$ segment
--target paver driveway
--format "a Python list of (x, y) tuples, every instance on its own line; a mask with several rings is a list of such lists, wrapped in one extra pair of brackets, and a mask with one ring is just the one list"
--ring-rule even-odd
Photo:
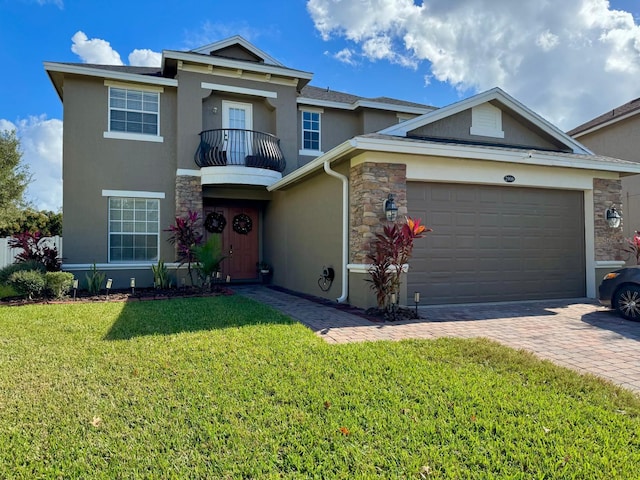
[(245, 286), (236, 289), (238, 293), (270, 305), (304, 324), (330, 343), (421, 338), (432, 339), (440, 337), (486, 337), (513, 348), (531, 351), (539, 357), (581, 372), (597, 375), (640, 394), (640, 322), (626, 321), (588, 299), (539, 301), (533, 302), (452, 306), (420, 307), (421, 320), (387, 323), (375, 323), (356, 315), (296, 296), (258, 286)]

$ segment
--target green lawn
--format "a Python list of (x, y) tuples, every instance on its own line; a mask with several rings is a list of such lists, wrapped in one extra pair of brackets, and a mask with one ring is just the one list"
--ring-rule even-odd
[(487, 341), (445, 340), (328, 345), (298, 324), (264, 306), (238, 296), (149, 302), (48, 305), (0, 308), (0, 478), (464, 478), (637, 478), (640, 461), (640, 400), (629, 393)]

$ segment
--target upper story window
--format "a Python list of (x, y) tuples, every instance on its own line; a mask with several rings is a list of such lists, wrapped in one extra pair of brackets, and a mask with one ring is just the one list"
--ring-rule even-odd
[(302, 110), (302, 149), (299, 154), (316, 155), (323, 153), (321, 151), (321, 110)]
[(158, 135), (158, 131), (159, 93), (110, 87), (109, 97), (110, 117), (110, 131), (134, 133), (153, 135)]
[(130, 87), (126, 84), (105, 81), (105, 85), (109, 86), (108, 131), (104, 133), (104, 138), (111, 138), (131, 140), (140, 140), (156, 142), (162, 142), (164, 138), (160, 137), (160, 111), (159, 104), (161, 88), (151, 86), (138, 88), (134, 84)]

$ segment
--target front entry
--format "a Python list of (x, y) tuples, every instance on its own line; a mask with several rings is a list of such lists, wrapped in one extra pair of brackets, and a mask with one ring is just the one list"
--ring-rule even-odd
[[(228, 257), (221, 263), (223, 279), (229, 276), (231, 281), (244, 280), (257, 280), (257, 270), (256, 265), (259, 260), (259, 209), (251, 206), (220, 204), (218, 205), (205, 207), (205, 226), (208, 215), (214, 212), (219, 219), (221, 214), (226, 223), (221, 233), (223, 254)], [(212, 234), (205, 228), (205, 240)]]

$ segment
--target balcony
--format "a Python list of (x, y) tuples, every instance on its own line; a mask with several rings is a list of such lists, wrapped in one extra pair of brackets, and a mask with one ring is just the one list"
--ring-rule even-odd
[(200, 143), (194, 157), (196, 164), (201, 168), (202, 184), (239, 184), (262, 185), (268, 186), (281, 178), (286, 165), (285, 159), (279, 146), (279, 139), (273, 135), (261, 132), (239, 129), (216, 129), (200, 132)]

